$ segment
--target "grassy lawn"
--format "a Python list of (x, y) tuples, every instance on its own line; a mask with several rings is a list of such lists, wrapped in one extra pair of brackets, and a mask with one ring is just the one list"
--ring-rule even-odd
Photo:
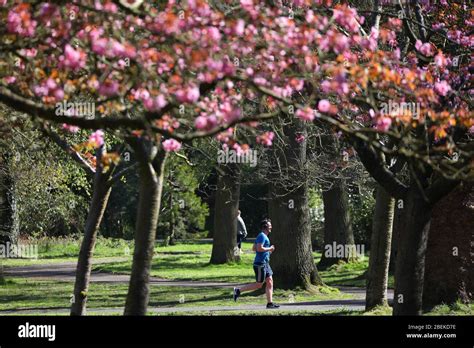
[[(156, 245), (151, 274), (156, 277), (174, 280), (185, 280), (244, 283), (253, 282), (254, 278), (252, 263), (254, 255), (251, 251), (251, 243), (244, 243), (243, 248), (245, 252), (240, 262), (223, 265), (210, 265), (209, 261), (212, 247), (211, 243), (184, 243), (177, 245), (164, 247)], [(0, 311), (22, 309), (69, 308), (74, 283), (20, 278), (9, 278), (0, 282)], [(158, 286), (151, 286), (150, 308), (172, 308), (206, 306), (239, 306), (265, 303), (265, 294), (245, 293), (236, 304), (231, 300), (231, 288)], [(274, 295), (276, 303), (305, 302), (339, 299), (352, 299), (352, 295), (340, 293), (334, 286), (350, 286), (365, 287), (365, 280), (363, 276), (368, 266), (368, 258), (366, 257), (356, 263), (343, 263), (332, 266), (319, 273), (323, 280), (330, 287), (319, 287), (315, 293), (310, 293), (300, 290), (290, 291), (276, 290)], [(100, 238), (97, 244), (94, 260), (105, 263), (95, 265), (94, 270), (130, 274), (133, 243), (121, 240)], [(16, 266), (69, 261), (76, 262), (80, 244), (80, 240), (62, 239), (60, 240), (40, 240), (38, 244), (39, 256), (37, 260), (12, 259), (0, 260), (2, 266)], [(351, 310), (343, 308), (337, 311), (315, 312), (311, 310), (286, 311), (257, 311), (239, 310), (212, 312), (206, 310), (186, 313), (180, 312), (152, 313), (155, 315), (346, 315), (391, 315), (391, 307), (381, 307), (369, 312)], [(88, 314), (105, 315), (95, 311), (103, 308), (116, 308), (124, 305), (129, 284), (92, 283), (89, 290)], [(450, 306), (446, 305), (437, 306), (426, 315), (474, 315), (474, 303), (468, 306), (458, 303)], [(319, 261), (320, 253), (314, 253), (315, 262)], [(393, 276), (389, 277), (389, 287), (393, 287)]]
[[(0, 310), (47, 308), (69, 308), (71, 296), (74, 284), (66, 282), (58, 282), (38, 280), (31, 280), (20, 278), (10, 278), (0, 286)], [(169, 307), (179, 308), (184, 307), (207, 306), (238, 306), (254, 304), (262, 304), (262, 307), (266, 303), (264, 294), (247, 293), (242, 295), (238, 302), (234, 302), (231, 295), (232, 290), (228, 288), (157, 286), (151, 286), (151, 290), (149, 306), (154, 308)], [(124, 304), (129, 284), (110, 284), (92, 283), (89, 291), (88, 308), (92, 311), (99, 308), (122, 307)], [(318, 293), (310, 293), (302, 291), (288, 291), (276, 290), (274, 294), (275, 301), (280, 303), (297, 302), (303, 302), (338, 299), (349, 299), (353, 296), (347, 295), (321, 288)]]

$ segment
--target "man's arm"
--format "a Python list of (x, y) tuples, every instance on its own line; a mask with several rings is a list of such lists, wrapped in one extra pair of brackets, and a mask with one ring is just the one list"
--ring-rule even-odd
[(273, 252), (275, 248), (273, 245), (267, 248), (268, 247), (263, 247), (263, 243), (259, 243), (258, 245), (257, 243), (256, 250), (259, 252)]

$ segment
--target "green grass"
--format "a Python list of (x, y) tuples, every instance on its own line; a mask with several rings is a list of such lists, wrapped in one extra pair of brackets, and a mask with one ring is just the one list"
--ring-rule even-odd
[(464, 304), (459, 301), (455, 303), (450, 305), (445, 304), (439, 305), (433, 308), (430, 312), (426, 313), (428, 315), (461, 315), (474, 316), (474, 303), (468, 304)]
[[(22, 278), (9, 278), (0, 288), (0, 310), (55, 308), (69, 308), (71, 296), (73, 289), (73, 283), (65, 282), (34, 280), (30, 280)], [(266, 304), (265, 294), (246, 293), (241, 296), (237, 303), (232, 300), (232, 289), (228, 288), (157, 286), (151, 286), (149, 308), (155, 308), (172, 307), (176, 308), (202, 306), (240, 306), (254, 304)], [(92, 283), (89, 290), (88, 307), (91, 311), (100, 308), (123, 307), (129, 284), (114, 284)], [(304, 291), (290, 291), (276, 290), (274, 294), (274, 301), (280, 303), (287, 303), (291, 300), (297, 302), (306, 302), (337, 299), (351, 299), (352, 296), (333, 292), (329, 292), (322, 290), (312, 294)]]
[[(364, 274), (368, 268), (369, 257), (365, 256), (357, 262), (347, 263), (342, 262), (331, 266), (325, 270), (318, 271), (325, 284), (332, 286), (341, 286), (366, 287), (366, 280)], [(388, 281), (388, 288), (394, 288), (394, 277), (390, 273)]]
[[(194, 243), (190, 242), (166, 247), (156, 245), (151, 272), (152, 276), (173, 280), (184, 280), (246, 283), (255, 281), (252, 264), (254, 255), (251, 251), (251, 243), (244, 243), (243, 248), (246, 252), (241, 258), (240, 262), (222, 265), (209, 265), (212, 243)], [(2, 278), (0, 282), (0, 310), (55, 308), (69, 308), (73, 287), (73, 283), (19, 278)], [(238, 306), (265, 303), (265, 294), (245, 293), (236, 304), (231, 299), (231, 288), (199, 287), (151, 286), (150, 301), (150, 308), (173, 308), (203, 306)], [(296, 302), (306, 302), (337, 299), (351, 299), (352, 295), (342, 294), (333, 286), (350, 286), (365, 287), (364, 274), (368, 267), (368, 258), (364, 257), (357, 263), (339, 263), (319, 272), (325, 284), (332, 287), (318, 287), (316, 292), (312, 293), (301, 290), (289, 291), (275, 290), (275, 302), (282, 303), (289, 302), (290, 298)], [(133, 243), (128, 241), (99, 238), (93, 260), (105, 262), (94, 266), (95, 270), (129, 274), (131, 267), (131, 255), (133, 251)], [(3, 266), (14, 266), (69, 261), (76, 262), (81, 240), (66, 239), (42, 240), (38, 242), (39, 256), (38, 260), (9, 259), (0, 261)], [(104, 315), (94, 309), (123, 307), (128, 289), (128, 284), (91, 283), (88, 302), (88, 314)], [(310, 310), (287, 311), (222, 311), (214, 312), (204, 311), (194, 312), (152, 313), (156, 315), (346, 315), (391, 315), (392, 309), (388, 307), (379, 307), (369, 312), (349, 310), (344, 308), (336, 311), (315, 312)], [(439, 305), (426, 315), (474, 315), (474, 305), (465, 305), (457, 303), (453, 305)], [(321, 258), (321, 253), (313, 253), (316, 263)], [(393, 276), (389, 277), (389, 287), (393, 287)], [(124, 261), (116, 259), (123, 257)]]

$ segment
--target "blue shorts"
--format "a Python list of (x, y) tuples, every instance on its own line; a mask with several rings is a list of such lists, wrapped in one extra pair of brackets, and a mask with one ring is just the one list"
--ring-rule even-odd
[(265, 280), (273, 275), (272, 269), (268, 263), (266, 263), (262, 265), (253, 265), (254, 270), (256, 278), (256, 282), (259, 283), (263, 283)]

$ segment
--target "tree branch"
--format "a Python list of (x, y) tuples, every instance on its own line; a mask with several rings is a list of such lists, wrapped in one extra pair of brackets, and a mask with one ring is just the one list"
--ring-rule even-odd
[(77, 163), (90, 175), (93, 175), (96, 171), (88, 162), (63, 139), (56, 133), (47, 127), (46, 123), (41, 129), (42, 133), (57, 144), (61, 148)]
[(353, 139), (352, 143), (361, 161), (366, 169), (379, 184), (392, 196), (396, 198), (403, 198), (406, 194), (408, 190), (407, 186), (397, 179), (394, 173), (390, 171), (384, 163), (377, 156), (376, 152), (373, 147), (359, 140)]

